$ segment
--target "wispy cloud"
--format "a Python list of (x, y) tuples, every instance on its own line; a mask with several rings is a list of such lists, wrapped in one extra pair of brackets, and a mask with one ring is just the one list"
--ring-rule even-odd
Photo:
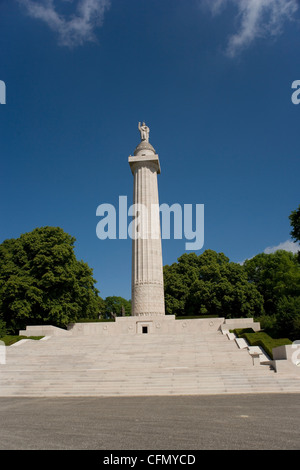
[(289, 240), (286, 241), (281, 243), (276, 246), (268, 247), (264, 250), (264, 253), (267, 254), (274, 253), (279, 250), (283, 250), (291, 252), (295, 254), (296, 253), (300, 250), (300, 248), (299, 244)]
[(282, 33), (284, 25), (287, 21), (292, 21), (298, 9), (298, 0), (202, 0), (202, 2), (209, 7), (213, 15), (219, 14), (224, 10), (226, 6), (233, 5), (237, 10), (236, 18), (238, 27), (237, 31), (229, 37), (226, 49), (226, 53), (231, 57), (235, 56), (250, 45), (258, 38), (275, 37)]
[[(102, 25), (105, 11), (110, 7), (110, 0), (57, 0), (56, 2), (53, 0), (18, 0), (19, 4), (24, 7), (28, 15), (36, 19), (43, 21), (52, 30), (58, 35), (59, 44), (66, 46), (72, 47), (80, 45), (88, 41), (96, 41), (95, 29)], [(62, 7), (64, 3), (70, 3), (69, 8), (74, 4), (73, 12), (68, 15), (59, 12), (59, 7)]]

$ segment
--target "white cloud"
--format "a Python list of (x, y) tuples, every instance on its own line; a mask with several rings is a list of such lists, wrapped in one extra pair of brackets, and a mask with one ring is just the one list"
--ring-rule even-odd
[(299, 244), (294, 242), (290, 240), (286, 240), (288, 241), (283, 242), (276, 246), (271, 247), (267, 247), (264, 251), (265, 255), (266, 254), (274, 253), (279, 250), (283, 250), (291, 252), (295, 254), (296, 253), (300, 250), (300, 248)]
[(237, 32), (230, 36), (227, 46), (226, 52), (230, 57), (234, 57), (241, 51), (252, 43), (256, 38), (274, 37), (279, 35), (282, 31), (285, 22), (293, 20), (295, 14), (298, 9), (298, 0), (201, 0), (204, 4), (208, 5), (213, 15), (220, 14), (225, 7), (230, 4), (235, 6), (237, 10), (237, 20), (238, 28)]
[[(288, 240), (286, 241), (278, 244), (278, 245), (265, 248), (264, 252), (265, 254), (269, 254), (274, 253), (279, 250), (282, 250), (294, 253), (294, 254), (298, 253), (299, 250), (300, 252), (300, 247), (298, 243), (291, 241), (293, 240)], [(252, 257), (247, 258), (242, 261), (239, 261), (238, 264), (242, 265), (248, 260), (252, 259), (252, 258), (257, 255), (253, 255)]]
[[(54, 0), (17, 0), (26, 10), (27, 14), (33, 18), (41, 20), (58, 35), (59, 43), (62, 45), (71, 47), (83, 44), (88, 41), (96, 41), (95, 29), (102, 25), (104, 13), (110, 7), (110, 0), (75, 0), (58, 0), (55, 4)], [(73, 13), (67, 16), (58, 12), (58, 6), (67, 2), (71, 4), (74, 3), (74, 9)]]

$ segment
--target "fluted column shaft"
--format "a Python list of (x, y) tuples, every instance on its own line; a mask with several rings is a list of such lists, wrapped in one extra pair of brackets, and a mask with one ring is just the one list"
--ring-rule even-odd
[(132, 315), (138, 316), (165, 315), (164, 297), (162, 253), (159, 211), (159, 203), (157, 179), (157, 174), (160, 170), (158, 156), (153, 154), (153, 156), (133, 157), (129, 157), (129, 161), (134, 178), (133, 202), (137, 211), (133, 227), (134, 232), (132, 243)]

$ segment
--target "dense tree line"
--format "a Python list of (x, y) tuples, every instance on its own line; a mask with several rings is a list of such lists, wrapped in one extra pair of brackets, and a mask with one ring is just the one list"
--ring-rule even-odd
[(164, 267), (166, 313), (181, 316), (190, 316), (213, 315), (228, 318), (248, 317), (263, 318), (267, 325), (277, 326), (279, 332), (285, 336), (300, 336), (300, 266), (297, 255), (281, 250), (271, 254), (260, 254), (247, 261), (242, 265), (232, 262), (222, 253), (217, 253), (211, 250), (207, 250), (198, 256), (194, 253), (184, 254), (179, 258), (177, 263)]
[(207, 250), (202, 254), (198, 256), (194, 253), (184, 254), (179, 258), (177, 263), (164, 267), (165, 296), (166, 310), (168, 314), (195, 316), (202, 315), (213, 315), (230, 318), (249, 316), (257, 316), (263, 314), (263, 298), (254, 283), (249, 282), (247, 274), (243, 266), (232, 262), (222, 253), (217, 253), (211, 250)]
[[(292, 339), (300, 339), (300, 274), (299, 253), (295, 254), (282, 250), (269, 254), (262, 253), (247, 261), (242, 265), (232, 262), (222, 253), (217, 253), (211, 250), (207, 250), (198, 256), (194, 253), (184, 254), (179, 258), (177, 263), (164, 267), (165, 299), (166, 313), (178, 316), (215, 315), (226, 318), (247, 317), (260, 318), (265, 325), (276, 335), (288, 336)], [(291, 213), (290, 218), (292, 228), (291, 235), (295, 241), (300, 242), (300, 205), (299, 208)]]

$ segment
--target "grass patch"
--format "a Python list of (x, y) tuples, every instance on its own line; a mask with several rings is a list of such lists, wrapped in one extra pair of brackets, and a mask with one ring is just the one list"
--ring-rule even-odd
[(4, 342), (6, 346), (9, 346), (23, 339), (26, 339), (39, 340), (45, 336), (29, 336), (29, 337), (21, 335), (6, 335), (2, 337), (1, 336), (0, 341)]
[(237, 329), (232, 331), (239, 337), (244, 338), (248, 342), (250, 346), (261, 346), (270, 358), (273, 359), (273, 351), (272, 353), (273, 348), (278, 347), (284, 345), (292, 344), (292, 341), (287, 338), (281, 338), (275, 339), (270, 336), (266, 333), (262, 331), (256, 332), (248, 331), (252, 329)]

